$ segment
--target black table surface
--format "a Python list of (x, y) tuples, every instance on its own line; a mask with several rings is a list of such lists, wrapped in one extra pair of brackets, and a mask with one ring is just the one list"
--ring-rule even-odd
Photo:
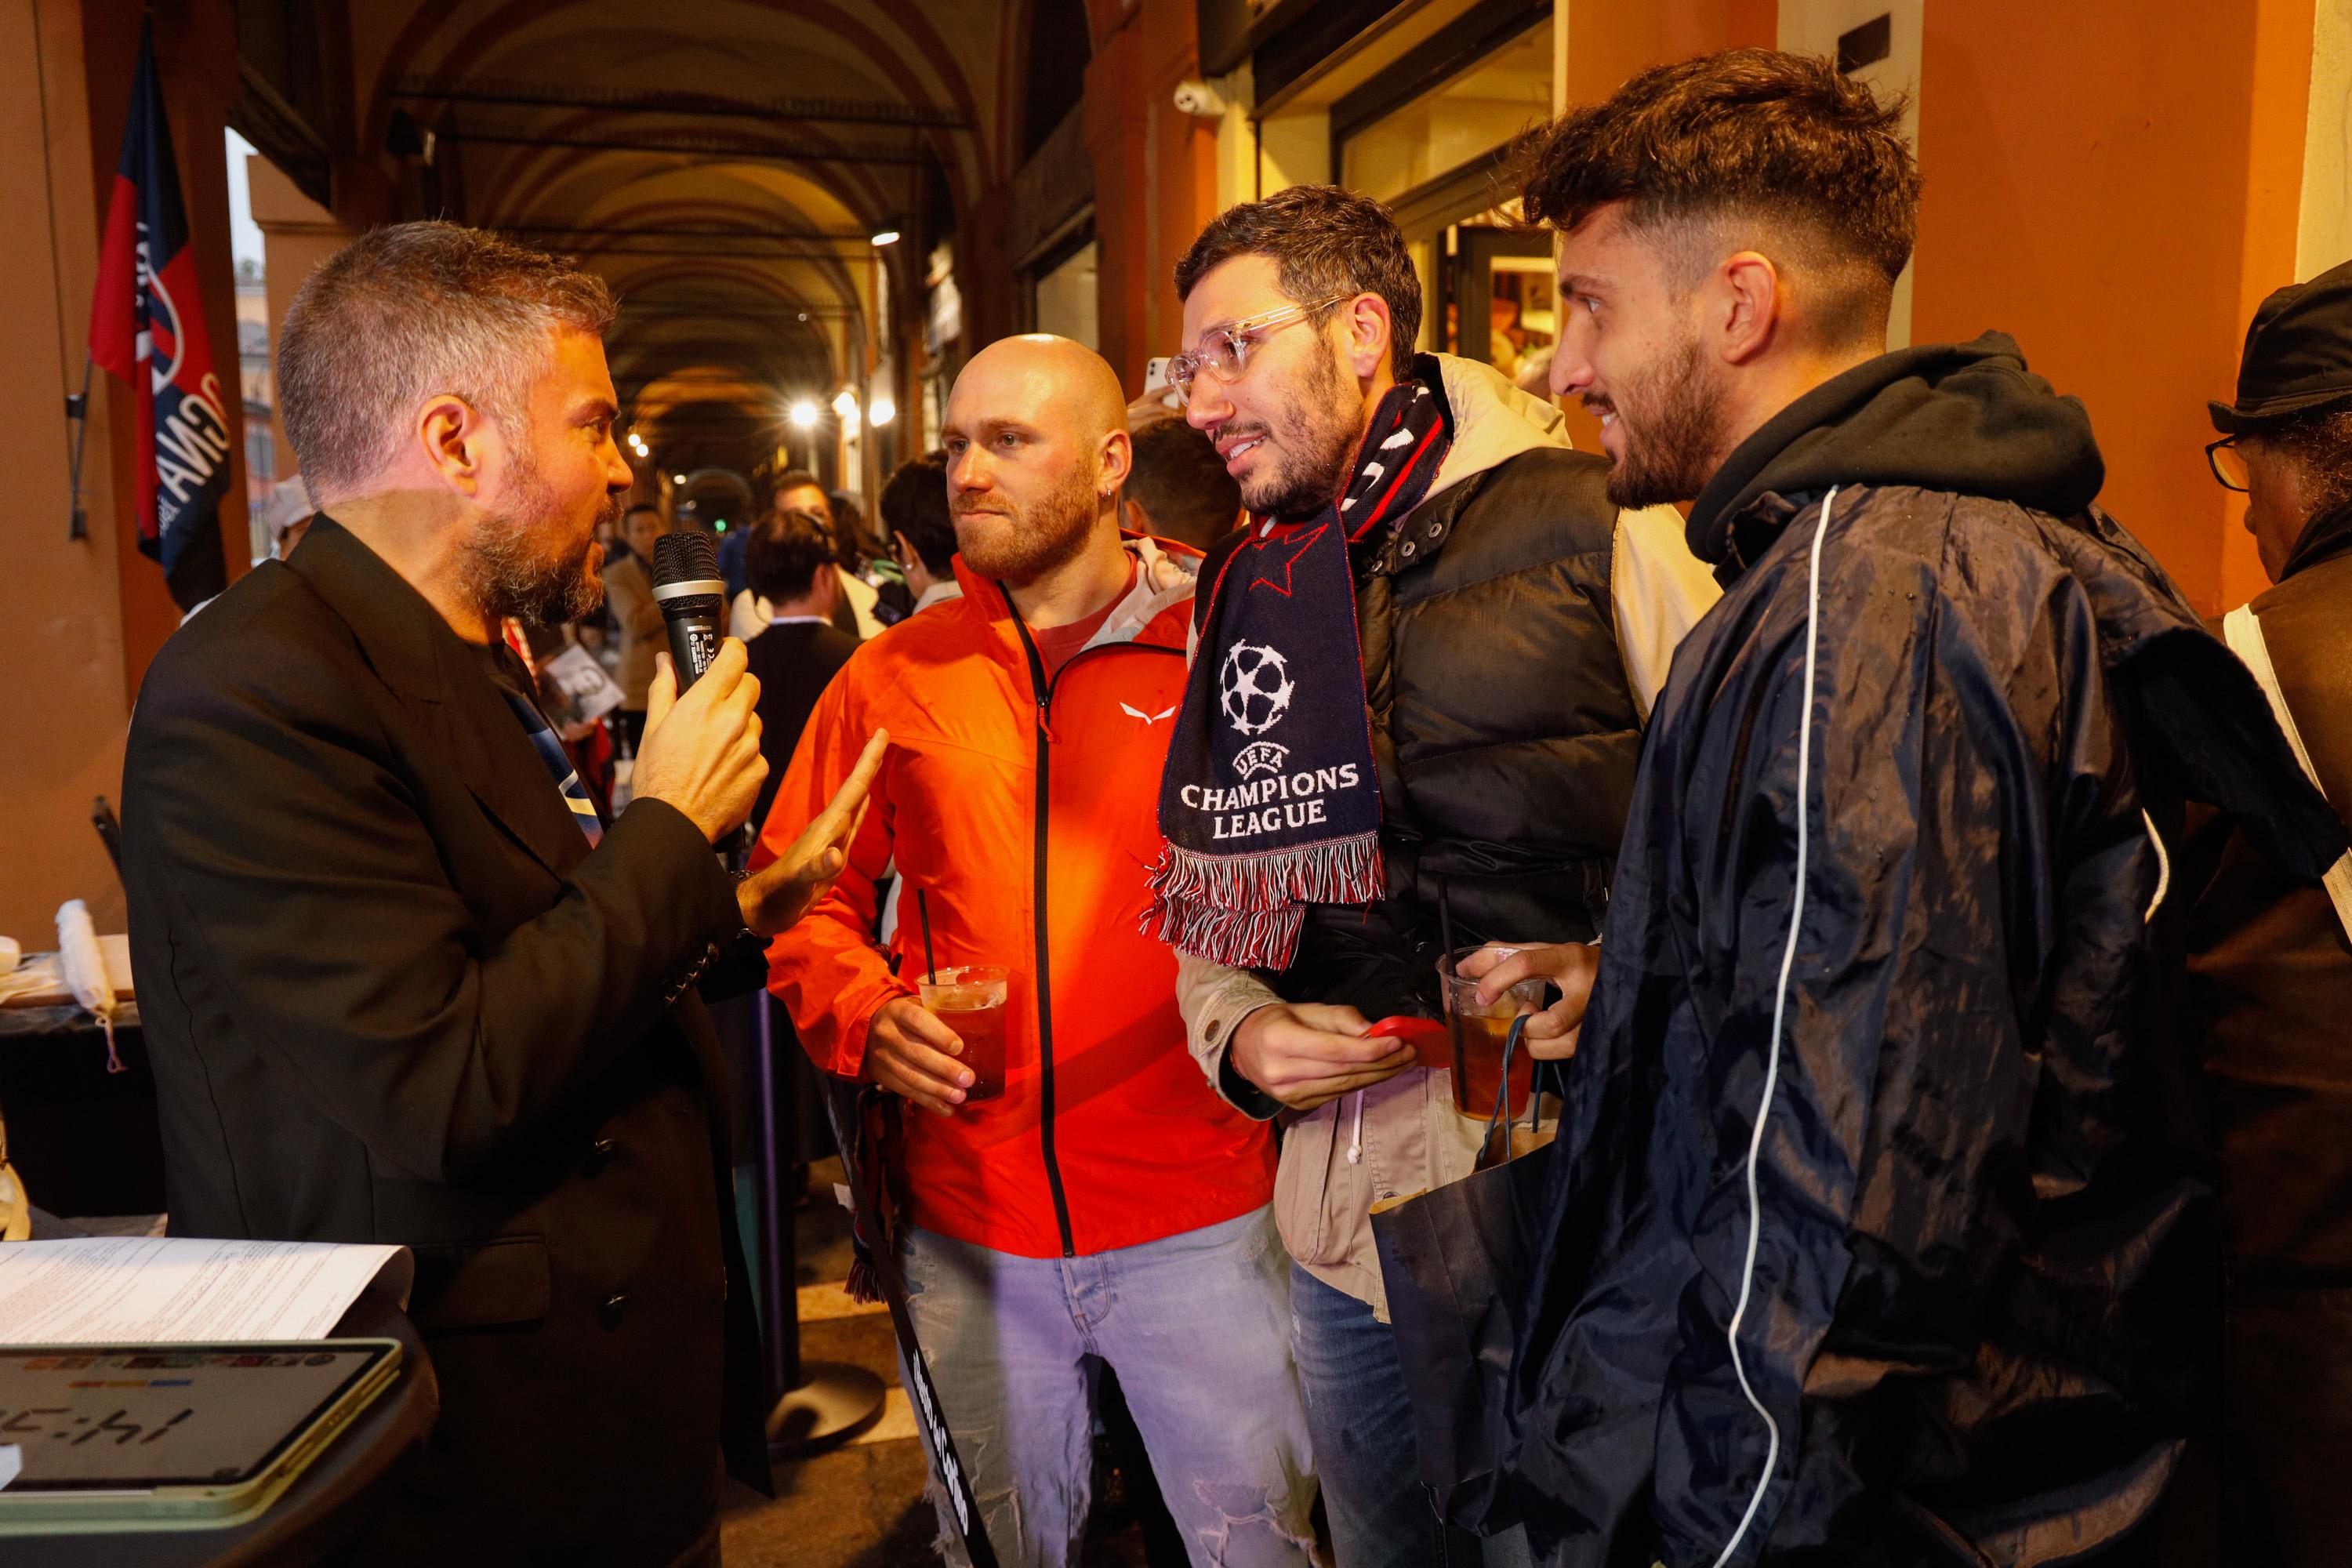
[(437, 1384), (422, 1343), (408, 1320), (391, 1300), (370, 1292), (354, 1303), (331, 1338), (394, 1338), (402, 1345), (403, 1367), (394, 1383), (351, 1423), (258, 1520), (230, 1529), (0, 1538), (0, 1560), (12, 1568), (295, 1568), (318, 1563), (367, 1526), (389, 1493), (401, 1461), (422, 1444), (438, 1413)]
[(115, 1025), (115, 1048), (123, 1070), (110, 1071), (105, 1037), (96, 1018), (79, 1006), (0, 1007), (0, 1116), (6, 1119), (10, 1155), (35, 1204), (56, 1214), (91, 1215), (154, 1214), (166, 1208), (157, 1089), (135, 1004), (125, 1003)]

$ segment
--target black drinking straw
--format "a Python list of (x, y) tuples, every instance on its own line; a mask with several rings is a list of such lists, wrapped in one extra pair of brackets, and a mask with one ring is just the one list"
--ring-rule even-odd
[(1444, 955), (1442, 964), (1441, 1003), (1448, 1027), (1457, 1086), (1466, 1082), (1463, 1032), (1458, 1012), (1452, 1001), (1450, 984), (1454, 976), (1454, 936), (1451, 920), (1449, 885), (1441, 878), (1438, 889), (1438, 904)]
[(928, 903), (925, 890), (919, 888), (916, 891), (919, 912), (919, 921), (921, 932), (927, 966), (926, 982), (934, 984), (940, 984), (933, 949), (930, 924), (928, 914)]

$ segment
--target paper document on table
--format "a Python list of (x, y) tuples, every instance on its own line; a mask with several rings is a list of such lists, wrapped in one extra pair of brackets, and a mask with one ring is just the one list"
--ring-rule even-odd
[(399, 1246), (137, 1237), (39, 1240), (0, 1245), (0, 1343), (16, 1344), (306, 1340), (325, 1338), (362, 1291), (381, 1277), (404, 1307), (414, 1274), (413, 1255)]

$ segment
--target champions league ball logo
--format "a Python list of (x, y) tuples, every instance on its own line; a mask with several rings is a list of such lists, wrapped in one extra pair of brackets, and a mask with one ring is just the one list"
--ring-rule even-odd
[(1286, 664), (1281, 653), (1272, 647), (1238, 641), (1229, 650), (1219, 672), (1220, 706), (1232, 726), (1244, 736), (1265, 734), (1285, 715), (1297, 689), (1286, 674)]

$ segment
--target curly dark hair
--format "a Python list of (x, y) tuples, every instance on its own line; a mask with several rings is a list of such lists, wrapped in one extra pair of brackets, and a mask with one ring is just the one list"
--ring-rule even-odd
[(1339, 295), (1376, 294), (1386, 303), (1391, 324), (1391, 360), (1395, 375), (1404, 377), (1413, 358), (1423, 309), (1422, 286), (1405, 242), (1388, 207), (1372, 198), (1329, 184), (1292, 185), (1265, 199), (1231, 207), (1210, 222), (1178, 262), (1173, 279), (1181, 303), (1213, 268), (1241, 255), (1263, 255), (1276, 262), (1277, 286), (1292, 301), (1309, 305)]
[(1629, 228), (1669, 242), (1678, 266), (1677, 286), (1686, 287), (1725, 251), (1694, 243), (1702, 235), (1737, 248), (1752, 247), (1801, 271), (1856, 273), (1863, 292), (1881, 301), (1910, 257), (1916, 237), (1920, 176), (1900, 126), (1907, 102), (1900, 94), (1884, 100), (1826, 58), (1740, 47), (1643, 71), (1597, 105), (1578, 108), (1522, 138), (1516, 153), (1527, 218), (1571, 233), (1601, 206), (1624, 202)]

